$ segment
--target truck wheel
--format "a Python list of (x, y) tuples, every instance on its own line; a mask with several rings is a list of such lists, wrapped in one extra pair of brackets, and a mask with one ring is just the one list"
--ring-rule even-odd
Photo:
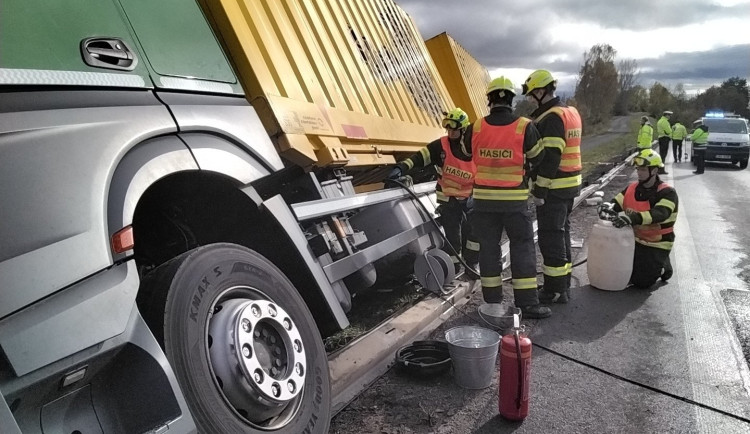
[(744, 160), (740, 160), (739, 165), (740, 169), (744, 169), (748, 167), (748, 159), (742, 159)]
[(194, 249), (162, 265), (143, 279), (138, 302), (144, 317), (162, 346), (171, 364), (200, 432), (211, 433), (327, 433), (330, 420), (330, 386), (327, 359), (322, 340), (311, 314), (293, 285), (271, 262), (252, 250), (234, 244), (213, 244)]

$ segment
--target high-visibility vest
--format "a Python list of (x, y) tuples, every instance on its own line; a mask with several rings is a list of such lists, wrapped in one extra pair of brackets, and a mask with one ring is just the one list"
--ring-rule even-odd
[(524, 168), (525, 156), (524, 147), (525, 129), (530, 122), (528, 118), (520, 117), (511, 124), (499, 126), (488, 124), (484, 118), (475, 122), (472, 134), (472, 149), (473, 159), (476, 165), (476, 173), (474, 183), (474, 198), (488, 200), (524, 200), (528, 199), (529, 189), (524, 183), (525, 172)]
[(578, 187), (582, 184), (582, 178), (580, 172), (582, 168), (580, 147), (582, 132), (582, 123), (580, 115), (575, 107), (566, 107), (556, 106), (551, 108), (539, 116), (536, 121), (537, 123), (546, 116), (552, 113), (556, 114), (562, 119), (564, 128), (564, 139), (565, 144), (562, 150), (561, 160), (558, 169), (559, 173), (551, 180), (550, 190)]
[(684, 140), (687, 135), (687, 131), (685, 127), (681, 124), (674, 124), (672, 138), (676, 140)]
[(657, 134), (658, 138), (667, 137), (671, 137), (672, 131), (670, 124), (666, 117), (662, 116), (657, 122)]
[(441, 137), (441, 143), (444, 155), (443, 164), (441, 171), (441, 176), (438, 180), (438, 184), (441, 188), (436, 192), (438, 200), (447, 201), (449, 197), (455, 197), (463, 199), (468, 198), (472, 192), (474, 181), (474, 176), (476, 169), (473, 161), (464, 161), (456, 157), (451, 150), (449, 140), (447, 136)]
[(649, 123), (645, 123), (641, 128), (639, 132), (637, 143), (637, 147), (640, 149), (649, 149), (652, 147), (653, 137), (653, 127)]
[[(655, 246), (670, 249), (673, 242), (665, 243), (669, 245), (661, 246), (659, 244), (662, 240), (662, 236), (666, 234), (673, 233), (673, 226), (663, 227), (669, 223), (674, 223), (678, 214), (674, 211), (666, 221), (659, 223), (643, 225), (634, 225), (633, 229), (636, 241), (642, 244)], [(622, 206), (623, 210), (628, 211), (642, 212), (651, 210), (651, 206), (649, 200), (641, 201), (636, 199), (635, 193), (638, 182), (629, 184), (624, 194)], [(656, 191), (660, 191), (671, 186), (665, 183), (660, 183)]]
[(693, 141), (693, 146), (697, 146), (702, 147), (708, 143), (708, 132), (701, 129), (697, 128), (693, 133), (691, 137), (692, 143)]

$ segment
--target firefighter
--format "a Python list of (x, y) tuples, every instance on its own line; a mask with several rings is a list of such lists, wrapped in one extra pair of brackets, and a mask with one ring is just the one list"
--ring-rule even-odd
[(534, 189), (534, 201), (537, 206), (538, 242), (543, 259), (544, 284), (538, 299), (543, 303), (567, 303), (570, 295), (572, 260), (570, 236), (570, 217), (573, 207), (574, 198), (579, 194), (582, 181), (581, 168), (580, 146), (582, 131), (582, 123), (578, 110), (565, 104), (555, 95), (556, 81), (547, 70), (537, 70), (530, 75), (523, 86), (523, 92), (529, 101), (537, 105), (537, 109), (531, 115), (541, 135), (546, 154), (538, 169)]
[[(659, 154), (663, 162), (666, 161), (667, 156), (672, 133), (672, 129), (669, 121), (673, 113), (672, 111), (664, 111), (662, 117), (657, 122), (657, 133), (659, 148)], [(659, 168), (659, 174), (667, 174), (663, 166)]]
[(708, 127), (700, 121), (699, 122), (691, 136), (693, 155), (694, 153), (694, 159), (696, 166), (696, 170), (692, 173), (697, 174), (703, 174), (705, 169), (705, 155), (708, 142)]
[(638, 134), (637, 143), (637, 150), (640, 151), (644, 149), (651, 149), (653, 140), (653, 128), (651, 125), (647, 116), (641, 116), (641, 127)]
[(480, 254), (480, 270), (483, 298), (486, 303), (499, 303), (503, 302), (501, 249), (500, 242), (504, 229), (509, 239), (512, 281), (515, 306), (521, 309), (524, 318), (545, 318), (551, 316), (551, 310), (539, 303), (537, 291), (536, 266), (536, 255), (533, 237), (533, 228), (528, 201), (530, 191), (526, 163), (532, 168), (544, 158), (544, 152), (537, 129), (529, 119), (512, 114), (512, 102), (516, 94), (515, 87), (509, 78), (500, 76), (489, 83), (486, 93), (491, 113), (467, 128), (462, 149), (466, 158), (472, 158), (476, 166), (473, 194), (475, 203), (473, 232), (478, 236), (481, 247)]
[(650, 288), (659, 278), (666, 283), (672, 275), (673, 271), (669, 257), (675, 237), (673, 228), (677, 218), (678, 208), (678, 197), (675, 189), (660, 179), (658, 169), (664, 166), (661, 158), (654, 150), (642, 150), (632, 161), (637, 168), (638, 181), (632, 183), (614, 198), (611, 203), (612, 209), (619, 214), (612, 224), (617, 227), (632, 225), (636, 241), (633, 262), (633, 269), (630, 281), (632, 285), (641, 288)]
[(687, 135), (687, 131), (685, 127), (680, 122), (676, 122), (672, 127), (672, 143), (673, 155), (675, 162), (681, 162), (683, 153), (682, 148), (683, 142)]
[(437, 200), (439, 204), (437, 212), (441, 217), (441, 221), (447, 238), (453, 249), (446, 245), (443, 250), (452, 258), (457, 274), (460, 270), (460, 259), (457, 253), (462, 255), (464, 260), (471, 268), (475, 269), (479, 259), (479, 244), (472, 234), (468, 220), (470, 218), (472, 202), (470, 198), (474, 181), (475, 167), (473, 162), (461, 160), (455, 156), (460, 150), (460, 139), (470, 123), (467, 114), (460, 108), (455, 108), (443, 114), (442, 125), (446, 130), (446, 135), (430, 143), (412, 156), (398, 163), (389, 175), (388, 179), (395, 179), (404, 175), (411, 169), (424, 167), (433, 164), (437, 167), (439, 177), (436, 189)]

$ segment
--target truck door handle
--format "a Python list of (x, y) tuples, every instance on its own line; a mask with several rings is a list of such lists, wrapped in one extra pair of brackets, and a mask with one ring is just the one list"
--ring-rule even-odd
[(116, 38), (86, 38), (80, 42), (81, 53), (84, 61), (87, 65), (94, 67), (129, 71), (134, 69), (137, 64), (137, 58), (134, 53), (123, 40)]

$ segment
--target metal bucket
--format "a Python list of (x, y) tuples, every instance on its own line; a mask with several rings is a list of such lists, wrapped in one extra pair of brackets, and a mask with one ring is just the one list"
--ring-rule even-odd
[(460, 326), (449, 330), (444, 334), (449, 346), (449, 350), (454, 369), (454, 378), (459, 386), (469, 389), (482, 389), (490, 386), (494, 375), (500, 339), (500, 335), (496, 332), (485, 328), (474, 326)]

